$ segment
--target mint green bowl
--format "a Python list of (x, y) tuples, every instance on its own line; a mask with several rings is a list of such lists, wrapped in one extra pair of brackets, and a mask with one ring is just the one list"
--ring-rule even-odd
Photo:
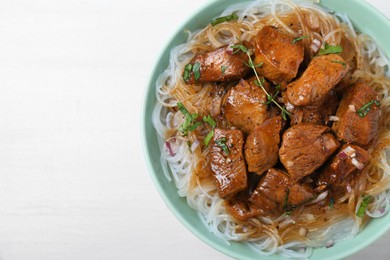
[[(185, 199), (179, 197), (174, 183), (167, 180), (164, 175), (160, 160), (161, 153), (159, 149), (157, 134), (152, 124), (151, 116), (156, 99), (155, 94), (155, 83), (158, 77), (167, 67), (171, 48), (186, 41), (186, 36), (184, 29), (194, 30), (206, 26), (213, 17), (217, 16), (228, 6), (238, 2), (247, 2), (238, 0), (217, 0), (211, 2), (196, 12), (182, 25), (178, 28), (177, 32), (169, 41), (163, 50), (154, 67), (149, 79), (143, 102), (142, 115), (142, 135), (144, 152), (149, 171), (157, 189), (171, 211), (193, 234), (209, 245), (227, 255), (237, 259), (257, 259), (261, 258), (272, 259), (283, 259), (280, 255), (264, 257), (244, 243), (233, 242), (230, 246), (225, 242), (209, 232), (194, 210), (188, 206)], [(377, 41), (383, 51), (390, 57), (390, 21), (369, 4), (361, 0), (321, 0), (321, 4), (327, 8), (347, 14), (358, 30), (367, 34)], [(372, 221), (354, 239), (338, 243), (330, 249), (323, 248), (315, 249), (310, 259), (341, 259), (353, 254), (369, 245), (390, 229), (390, 214)]]

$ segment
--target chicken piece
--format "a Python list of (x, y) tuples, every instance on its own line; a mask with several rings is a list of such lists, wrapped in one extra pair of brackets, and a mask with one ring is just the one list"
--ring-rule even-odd
[[(378, 132), (379, 122), (381, 112), (380, 107), (379, 98), (373, 89), (372, 89), (364, 83), (359, 82), (352, 85), (344, 95), (341, 101), (336, 114), (339, 120), (333, 123), (332, 129), (340, 139), (342, 139), (347, 142), (351, 142), (368, 149), (375, 140)], [(363, 111), (367, 109), (367, 113)]]
[(301, 123), (310, 123), (322, 125), (326, 125), (331, 126), (331, 121), (329, 121), (329, 116), (333, 116), (336, 114), (337, 108), (339, 104), (339, 98), (334, 91), (330, 91), (321, 101), (305, 106), (295, 106), (288, 102), (286, 104), (286, 108), (291, 115), (290, 118), (291, 119), (290, 124), (295, 125)]
[(262, 66), (256, 68), (257, 72), (276, 85), (282, 82), (289, 82), (296, 77), (299, 68), (304, 56), (304, 49), (302, 43), (300, 42), (293, 43), (294, 36), (289, 35), (281, 30), (271, 26), (264, 26), (259, 32), (254, 40), (255, 56), (254, 60), (255, 64), (262, 64)]
[(304, 123), (293, 126), (284, 132), (281, 147), (279, 151), (279, 156), (280, 160), (287, 170), (292, 180), (297, 181), (312, 173), (324, 163), (337, 149), (341, 145), (331, 133), (329, 133), (330, 129), (325, 126)]
[(314, 192), (312, 188), (306, 184), (301, 184), (293, 180), (285, 173), (281, 171), (274, 168), (270, 168), (264, 177), (259, 183), (255, 191), (252, 195), (256, 193), (256, 197), (262, 196), (277, 204), (279, 209), (282, 209), (288, 207), (300, 205), (314, 197)]
[(265, 122), (260, 125), (256, 126), (255, 128), (247, 138), (245, 145), (245, 158), (248, 165), (248, 172), (257, 172), (259, 175), (266, 171), (277, 163), (278, 159), (278, 154), (280, 139), (280, 133), (282, 126), (282, 120), (281, 116), (277, 116), (266, 120)]
[(229, 89), (227, 93), (224, 98), (222, 107), (226, 117), (227, 121), (232, 125), (238, 128), (247, 134), (251, 132), (256, 126), (261, 124), (268, 118), (267, 107), (265, 103), (267, 99), (266, 95), (261, 88), (255, 85), (253, 80), (246, 81), (241, 79), (239, 83), (235, 86)]
[(344, 61), (342, 57), (336, 54), (330, 54), (328, 55), (323, 55), (315, 57), (312, 59), (308, 67), (299, 79), (289, 84), (286, 91), (288, 101), (295, 106), (306, 106), (320, 101), (325, 96), (342, 80), (349, 70), (349, 66)]
[(225, 203), (225, 208), (226, 210), (231, 216), (240, 221), (244, 221), (262, 214), (262, 210), (255, 205), (248, 201), (244, 199), (238, 198), (232, 198), (234, 199), (226, 200)]
[(211, 168), (213, 173), (213, 177), (217, 186), (220, 198), (225, 198), (230, 197), (247, 188), (247, 172), (243, 152), (244, 141), (242, 132), (239, 130), (225, 130), (217, 128), (214, 131), (213, 141), (211, 149)]
[(183, 77), (185, 82), (189, 84), (209, 82), (221, 82), (238, 80), (244, 77), (251, 69), (247, 66), (249, 59), (246, 53), (239, 51), (235, 52), (227, 45), (215, 50), (197, 54), (189, 63), (191, 66), (184, 68)]
[(261, 210), (261, 215), (275, 215), (280, 213), (282, 209), (282, 206), (280, 206), (276, 203), (272, 201), (265, 196), (257, 189), (255, 189), (249, 198), (249, 202), (254, 205)]
[(340, 149), (337, 155), (333, 157), (329, 164), (323, 169), (319, 175), (318, 186), (336, 185), (341, 185), (347, 178), (347, 177), (356, 172), (363, 170), (367, 165), (370, 159), (370, 156), (367, 151), (360, 147), (355, 145), (345, 144)]

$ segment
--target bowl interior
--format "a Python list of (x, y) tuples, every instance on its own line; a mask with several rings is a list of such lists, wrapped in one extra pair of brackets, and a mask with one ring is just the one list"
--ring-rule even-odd
[[(216, 249), (232, 257), (239, 259), (259, 259), (260, 255), (245, 243), (240, 243), (232, 242), (230, 246), (220, 239), (209, 232), (198, 216), (195, 210), (191, 209), (187, 204), (184, 198), (179, 197), (174, 183), (167, 180), (164, 175), (160, 160), (161, 154), (158, 143), (157, 134), (153, 127), (151, 117), (154, 105), (156, 101), (155, 92), (155, 83), (159, 75), (166, 69), (168, 65), (170, 49), (179, 44), (185, 42), (187, 36), (183, 31), (186, 29), (193, 30), (204, 27), (211, 19), (219, 14), (227, 7), (238, 2), (246, 2), (235, 0), (218, 0), (211, 2), (199, 10), (182, 25), (178, 28), (177, 32), (170, 40), (164, 48), (154, 67), (150, 77), (144, 97), (142, 113), (142, 124), (141, 129), (143, 141), (143, 145), (146, 161), (151, 175), (156, 187), (167, 205), (174, 214), (192, 233), (205, 242)], [(352, 22), (358, 30), (367, 34), (377, 41), (384, 53), (390, 56), (390, 25), (389, 20), (364, 1), (358, 0), (321, 0), (321, 4), (332, 10), (348, 14)], [(352, 254), (365, 247), (374, 241), (386, 232), (390, 227), (390, 214), (370, 222), (354, 239), (338, 243), (330, 249), (323, 248), (315, 249), (311, 259), (340, 259)], [(274, 255), (267, 258), (270, 259), (280, 259), (280, 256)]]

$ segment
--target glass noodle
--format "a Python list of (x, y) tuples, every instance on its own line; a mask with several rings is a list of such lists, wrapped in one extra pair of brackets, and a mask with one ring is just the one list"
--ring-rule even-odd
[[(287, 257), (306, 258), (311, 254), (313, 247), (329, 247), (339, 241), (352, 238), (363, 228), (370, 218), (377, 218), (387, 214), (390, 209), (390, 167), (389, 163), (390, 125), (390, 99), (389, 94), (390, 82), (387, 77), (389, 61), (370, 37), (356, 32), (347, 16), (343, 14), (329, 12), (311, 1), (261, 0), (255, 2), (235, 4), (226, 9), (220, 16), (237, 14), (238, 20), (218, 24), (214, 26), (208, 25), (204, 28), (193, 32), (188, 31), (188, 41), (172, 49), (168, 68), (160, 75), (156, 84), (157, 103), (154, 108), (153, 123), (160, 138), (161, 159), (166, 177), (176, 185), (179, 196), (186, 198), (189, 206), (197, 210), (200, 218), (213, 234), (227, 241), (244, 241), (264, 256), (278, 253)], [(350, 46), (344, 50), (347, 63), (354, 59), (356, 67), (352, 76), (352, 81), (363, 80), (381, 97), (381, 125), (377, 144), (368, 151), (372, 157), (370, 164), (364, 170), (356, 184), (348, 189), (348, 193), (336, 201), (331, 211), (322, 210), (317, 206), (328, 194), (321, 194), (312, 205), (298, 208), (290, 215), (284, 214), (274, 218), (260, 216), (243, 223), (234, 219), (225, 211), (224, 202), (219, 196), (215, 184), (206, 168), (209, 149), (203, 145), (204, 136), (199, 136), (192, 132), (185, 136), (178, 130), (185, 117), (177, 110), (177, 103), (181, 101), (191, 114), (196, 113), (202, 116), (213, 112), (218, 113), (218, 105), (221, 100), (213, 100), (210, 94), (214, 86), (210, 84), (188, 86), (182, 79), (183, 67), (192, 59), (197, 52), (212, 50), (227, 44), (232, 45), (251, 40), (264, 25), (272, 25), (283, 29), (295, 37), (306, 35), (301, 40), (307, 50), (320, 47), (313, 46), (313, 41), (337, 46), (347, 39)], [(356, 213), (363, 199), (363, 194), (372, 196), (364, 218), (357, 217)], [(315, 51), (310, 52), (304, 55), (314, 56)]]

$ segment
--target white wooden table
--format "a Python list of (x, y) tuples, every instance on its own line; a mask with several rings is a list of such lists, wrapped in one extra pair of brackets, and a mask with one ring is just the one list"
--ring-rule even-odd
[[(199, 240), (183, 227), (167, 208), (157, 192), (147, 171), (142, 152), (140, 138), (140, 108), (145, 85), (153, 63), (161, 49), (180, 23), (197, 8), (208, 1), (202, 0), (131, 1), (127, 0), (0, 0), (0, 260), (31, 260), (154, 259), (230, 259)], [(387, 246), (390, 237), (390, 233), (350, 259), (362, 259), (375, 256), (376, 260), (387, 259), (390, 250)], [(376, 6), (390, 17), (390, 4), (383, 0), (368, 0)]]

